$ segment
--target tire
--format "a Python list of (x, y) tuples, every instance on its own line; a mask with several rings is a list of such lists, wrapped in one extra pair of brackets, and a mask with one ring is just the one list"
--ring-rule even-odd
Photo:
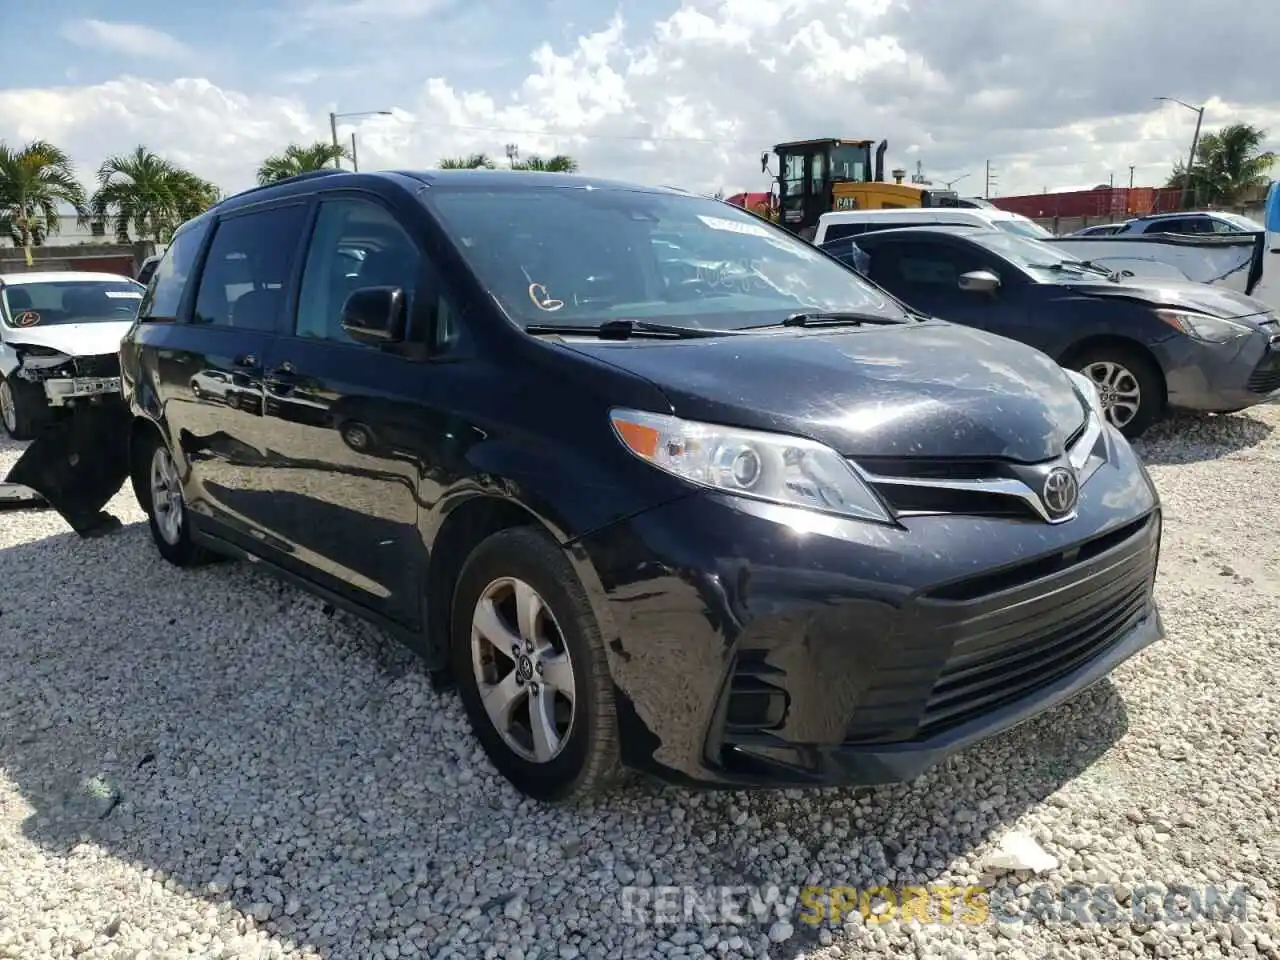
[[(478, 545), (465, 562), (454, 593), (451, 620), (451, 668), (473, 729), (494, 766), (523, 794), (541, 801), (583, 800), (613, 787), (622, 777), (615, 703), (601, 633), (588, 599), (570, 564), (556, 544), (535, 528), (521, 527), (497, 532)], [(484, 706), (481, 683), (491, 690), (504, 685), (516, 694), (507, 715), (512, 719), (501, 731)], [(542, 601), (544, 614), (534, 616), (533, 637), (516, 627), (515, 596), (529, 597), (526, 588)], [(542, 751), (532, 735), (531, 691), (537, 689), (539, 704), (552, 703), (551, 736), (542, 738)], [(525, 641), (524, 657), (514, 657), (510, 648), (500, 649), (474, 629), (482, 602), (492, 610), (487, 635)], [(554, 687), (563, 690), (567, 678), (573, 691), (571, 706), (560, 693), (546, 694)]]
[[(1130, 439), (1138, 438), (1165, 413), (1165, 387), (1163, 375), (1156, 364), (1137, 350), (1120, 345), (1099, 345), (1088, 349), (1073, 357), (1068, 365), (1093, 381), (1103, 396), (1103, 405), (1108, 421)], [(1125, 402), (1136, 391), (1136, 408)]]
[(8, 436), (17, 441), (27, 441), (35, 438), (40, 428), (48, 419), (48, 408), (41, 390), (36, 385), (0, 377), (0, 424)]
[[(180, 474), (170, 451), (161, 438), (153, 433), (135, 447), (134, 473), (136, 480), (134, 486), (136, 496), (147, 515), (152, 538), (161, 556), (171, 564), (183, 568), (205, 565), (218, 558), (192, 541), (187, 508), (179, 479)], [(176, 524), (172, 525), (168, 519), (176, 515)], [(161, 496), (161, 507), (157, 507), (157, 496)], [(160, 473), (167, 474), (162, 485)], [(161, 465), (167, 462), (168, 469)]]

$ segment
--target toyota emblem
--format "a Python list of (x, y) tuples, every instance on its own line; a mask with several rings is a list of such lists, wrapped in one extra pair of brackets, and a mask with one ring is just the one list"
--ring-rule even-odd
[(1075, 509), (1078, 497), (1078, 485), (1075, 474), (1069, 469), (1059, 466), (1052, 469), (1046, 476), (1042, 491), (1042, 499), (1047, 510), (1055, 518), (1063, 517)]

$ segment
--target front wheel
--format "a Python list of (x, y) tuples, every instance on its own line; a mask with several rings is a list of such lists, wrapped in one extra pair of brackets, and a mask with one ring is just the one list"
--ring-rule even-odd
[(9, 437), (18, 441), (32, 440), (36, 435), (42, 419), (48, 409), (39, 388), (32, 385), (0, 377), (0, 423)]
[(1163, 377), (1154, 363), (1135, 351), (1122, 347), (1109, 345), (1092, 348), (1074, 359), (1070, 365), (1092, 381), (1099, 393), (1106, 419), (1129, 439), (1137, 438), (1163, 415), (1165, 402)]
[(538, 800), (557, 801), (586, 797), (613, 785), (621, 769), (614, 699), (602, 638), (585, 592), (559, 547), (534, 528), (514, 528), (491, 535), (473, 551), (461, 572), (454, 597), (451, 620), (452, 669), (473, 729), (494, 766), (521, 792)]

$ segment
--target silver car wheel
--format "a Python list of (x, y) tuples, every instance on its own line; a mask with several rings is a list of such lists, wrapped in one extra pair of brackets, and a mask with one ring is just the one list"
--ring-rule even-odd
[(1087, 365), (1081, 372), (1090, 378), (1098, 390), (1105, 416), (1112, 425), (1122, 428), (1136, 416), (1140, 408), (1142, 399), (1139, 382), (1132, 372), (1121, 364), (1111, 361), (1097, 361)]
[(162, 445), (158, 445), (153, 455), (150, 467), (150, 496), (153, 515), (159, 532), (164, 541), (171, 546), (176, 546), (180, 539), (185, 508), (182, 495), (181, 484), (176, 467), (170, 454)]
[(500, 578), (490, 583), (481, 594), (473, 613), (471, 648), (475, 680), (486, 714), (507, 747), (522, 759), (545, 764), (559, 755), (568, 741), (575, 718), (575, 682), (573, 666), (563, 635), (547, 602), (526, 582), (513, 578)]
[(17, 418), (16, 407), (11, 386), (7, 380), (0, 380), (0, 415), (7, 430), (12, 433), (17, 431)]

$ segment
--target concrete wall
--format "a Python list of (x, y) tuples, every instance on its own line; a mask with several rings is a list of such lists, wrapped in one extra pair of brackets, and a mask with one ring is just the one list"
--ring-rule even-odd
[(0, 248), (0, 274), (55, 270), (91, 271), (115, 273), (132, 278), (136, 275), (143, 261), (156, 251), (156, 244), (150, 241), (142, 241), (127, 245), (108, 243), (76, 243), (64, 245), (45, 245), (32, 248), (34, 263), (30, 268), (26, 264), (24, 250), (12, 247)]
[[(1122, 216), (1097, 216), (1095, 217), (1061, 217), (1033, 218), (1042, 226), (1060, 237), (1088, 226), (1107, 223), (1121, 222), (1129, 218)], [(1259, 223), (1263, 222), (1265, 208), (1263, 204), (1258, 204), (1229, 208), (1225, 208), (1225, 212), (1234, 212), (1251, 218)]]
[[(95, 227), (90, 224), (80, 224), (75, 214), (60, 214), (58, 218), (58, 231), (47, 238), (46, 243), (62, 246), (75, 245), (98, 245), (114, 242), (114, 231), (106, 226)], [(10, 238), (6, 235), (0, 235), (0, 250), (14, 247)], [(135, 242), (138, 238), (131, 231), (131, 237)]]

